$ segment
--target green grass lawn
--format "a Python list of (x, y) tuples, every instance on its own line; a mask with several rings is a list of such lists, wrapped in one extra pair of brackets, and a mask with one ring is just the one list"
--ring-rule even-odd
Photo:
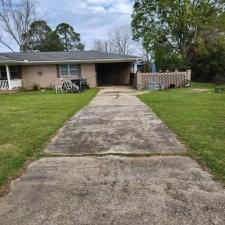
[[(207, 165), (217, 176), (225, 181), (225, 93), (214, 93), (215, 84), (209, 84), (193, 83), (191, 88), (173, 89), (149, 93), (139, 96), (142, 101), (151, 107), (156, 114), (189, 146), (190, 150), (188, 153), (198, 159), (203, 165)], [(208, 93), (193, 93), (192, 88), (208, 88), (210, 89)]]
[(10, 177), (15, 175), (28, 159), (38, 157), (40, 154), (43, 147), (50, 137), (52, 135), (71, 117), (82, 108), (89, 103), (90, 100), (95, 96), (98, 91), (97, 89), (91, 89), (83, 93), (77, 93), (59, 94), (57, 95), (51, 91), (43, 93), (39, 92), (21, 92), (10, 94), (1, 94), (0, 97), (0, 186), (7, 182)]

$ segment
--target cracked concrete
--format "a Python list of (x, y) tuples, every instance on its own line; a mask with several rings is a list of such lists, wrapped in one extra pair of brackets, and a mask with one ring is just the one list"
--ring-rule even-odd
[[(182, 156), (165, 156), (140, 157), (97, 156), (75, 157), (57, 157), (43, 158), (31, 164), (24, 175), (11, 183), (11, 191), (4, 197), (0, 199), (0, 225), (82, 225), (214, 225), (225, 225), (225, 190), (220, 183), (214, 181), (212, 175), (205, 171), (191, 158)], [(186, 149), (175, 136), (147, 106), (140, 102), (136, 96), (137, 92), (129, 89), (108, 88), (102, 90), (89, 106), (82, 110), (69, 121), (48, 146), (47, 151), (51, 153), (65, 154), (114, 152), (127, 153), (164, 153), (169, 154), (183, 153)]]
[(177, 139), (176, 135), (170, 130), (166, 126), (151, 110), (136, 97), (137, 93), (135, 90), (129, 89), (114, 89), (106, 88), (101, 90), (97, 96), (93, 99), (91, 103), (77, 114), (60, 130), (58, 134), (47, 147), (46, 151), (49, 153), (74, 154), (101, 153), (113, 152), (132, 153), (166, 153), (183, 152), (187, 149)]
[(0, 224), (5, 225), (62, 225), (105, 225), (105, 224), (116, 225), (224, 225), (225, 219), (225, 190), (218, 184), (212, 180), (212, 176), (208, 173), (202, 170), (198, 164), (193, 160), (187, 157), (171, 156), (173, 157), (153, 157), (147, 158), (143, 157), (137, 158), (108, 156), (106, 157), (72, 157), (44, 158), (31, 164), (28, 169), (27, 173), (13, 183), (11, 192), (0, 201)]

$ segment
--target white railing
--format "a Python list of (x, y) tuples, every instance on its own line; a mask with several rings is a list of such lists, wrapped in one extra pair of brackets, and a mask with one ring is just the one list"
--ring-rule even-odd
[(0, 80), (0, 89), (6, 90), (5, 89), (7, 90), (9, 86), (8, 85), (8, 80)]
[(20, 79), (12, 79), (14, 80), (10, 80), (11, 87), (12, 89), (21, 88), (22, 86), (22, 80)]
[[(10, 80), (10, 85), (11, 89), (17, 89), (22, 87), (22, 80), (20, 79), (14, 79)], [(4, 90), (8, 90), (9, 89), (9, 85), (8, 80), (0, 80), (0, 89)]]

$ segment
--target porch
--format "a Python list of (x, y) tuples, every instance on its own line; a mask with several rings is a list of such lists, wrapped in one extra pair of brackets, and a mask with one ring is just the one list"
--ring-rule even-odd
[(10, 90), (14, 90), (17, 89), (22, 88), (22, 82), (21, 67), (17, 65), (11, 65), (13, 66), (5, 65), (0, 65), (0, 91)]

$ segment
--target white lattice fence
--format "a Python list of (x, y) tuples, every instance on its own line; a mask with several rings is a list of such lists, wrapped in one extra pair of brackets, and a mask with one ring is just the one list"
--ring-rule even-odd
[(147, 88), (148, 84), (149, 83), (154, 81), (160, 83), (164, 88), (168, 88), (172, 85), (176, 87), (183, 87), (185, 84), (186, 80), (190, 80), (190, 72), (188, 71), (186, 72), (174, 72), (158, 73), (154, 74), (150, 73), (138, 73), (137, 76), (137, 88), (139, 89), (143, 89)]

